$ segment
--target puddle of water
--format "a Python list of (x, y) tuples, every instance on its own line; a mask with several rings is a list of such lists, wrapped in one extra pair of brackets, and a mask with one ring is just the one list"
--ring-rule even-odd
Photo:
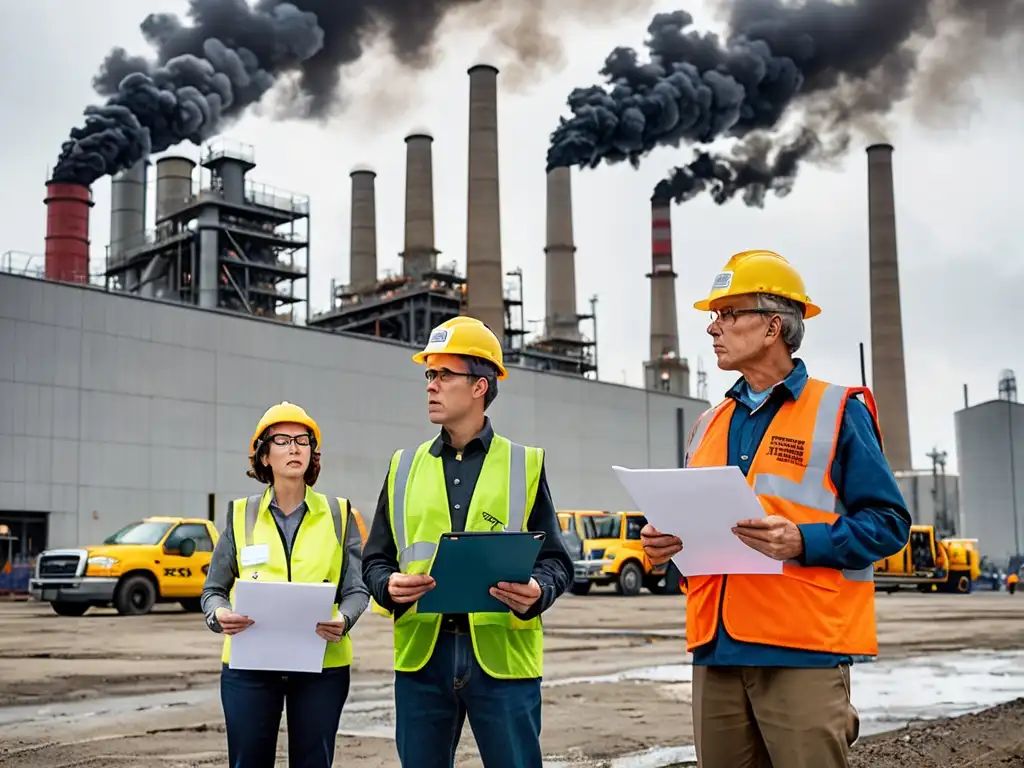
[[(973, 650), (911, 658), (856, 664), (852, 672), (852, 698), (861, 715), (861, 736), (894, 729), (914, 720), (959, 715), (983, 709), (1024, 695), (1024, 651), (1006, 652)], [(0, 726), (37, 722), (73, 722), (102, 717), (122, 716), (207, 702), (219, 702), (219, 688), (211, 687), (174, 692), (98, 699), (40, 706), (0, 707)], [(394, 711), (391, 685), (376, 682), (356, 685), (343, 713), (340, 734), (394, 739)], [(545, 680), (544, 688), (576, 684), (635, 681), (674, 685), (692, 682), (692, 665), (676, 664), (632, 669), (608, 675)], [(693, 746), (654, 749), (614, 759), (610, 768), (661, 768), (695, 764)], [(545, 768), (578, 768), (586, 763), (555, 758), (545, 762)]]
[[(861, 716), (861, 736), (896, 729), (913, 720), (957, 716), (985, 709), (1024, 695), (1024, 651), (999, 652), (979, 650), (967, 650), (907, 659), (885, 660), (854, 665), (851, 676), (853, 702)], [(692, 665), (679, 664), (634, 669), (614, 674), (551, 681), (552, 686), (585, 683), (611, 683), (629, 681), (675, 684), (692, 682)], [(657, 748), (641, 753), (621, 757), (611, 763), (614, 768), (658, 768), (695, 764), (696, 757), (692, 747)], [(554, 761), (549, 768), (568, 768), (571, 763)]]

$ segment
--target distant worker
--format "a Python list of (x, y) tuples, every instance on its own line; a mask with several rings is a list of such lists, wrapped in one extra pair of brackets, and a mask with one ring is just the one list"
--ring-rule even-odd
[[(249, 476), (268, 486), (261, 494), (234, 500), (228, 506), (228, 522), (214, 550), (201, 601), (209, 629), (226, 634), (222, 655), (221, 692), (229, 754), (228, 763), (233, 768), (274, 768), (281, 715), (287, 703), (288, 763), (293, 768), (331, 768), (341, 713), (349, 692), (353, 651), (349, 633), (369, 602), (369, 594), (361, 578), (361, 537), (349, 501), (312, 491), (320, 473), (321, 429), (302, 407), (284, 401), (265, 411), (252, 436)], [(231, 669), (231, 637), (254, 625), (252, 620), (233, 611), (235, 581), (247, 579), (338, 584), (332, 621), (316, 623), (315, 632), (327, 641), (322, 673)], [(288, 646), (278, 649), (283, 661), (289, 656)]]
[[(570, 585), (574, 563), (563, 546), (559, 524), (546, 479), (543, 449), (519, 445), (495, 433), (485, 412), (498, 394), (497, 381), (507, 378), (500, 341), (483, 323), (468, 317), (457, 317), (434, 328), (423, 351), (413, 355), (413, 362), (426, 365), (427, 416), (442, 429), (436, 438), (393, 454), (364, 550), (363, 574), (374, 600), (394, 617), (396, 740), (399, 759), (403, 768), (451, 768), (467, 714), (482, 761), (487, 768), (541, 768), (541, 681), (543, 666), (543, 631), (540, 617)], [(414, 603), (435, 585), (427, 570), (442, 532), (503, 530), (545, 532), (545, 539), (528, 584), (497, 583), (490, 592), (512, 612), (452, 615), (418, 614)]]
[[(693, 305), (712, 314), (708, 329), (720, 369), (741, 374), (722, 402), (701, 414), (690, 434), (686, 455), (686, 467), (739, 466), (764, 509), (765, 517), (735, 521), (734, 534), (746, 545), (783, 563), (781, 575), (718, 575), (685, 577), (687, 649), (693, 653), (693, 720), (700, 768), (846, 768), (849, 748), (859, 735), (859, 717), (850, 700), (850, 664), (859, 657), (877, 655), (873, 563), (901, 550), (908, 543), (911, 520), (891, 468), (883, 455), (874, 399), (867, 388), (835, 385), (809, 377), (804, 361), (793, 358), (804, 338), (804, 320), (821, 312), (807, 297), (801, 277), (783, 257), (771, 251), (748, 251), (734, 255), (714, 280), (709, 297)], [(675, 536), (663, 534), (648, 524), (641, 532), (644, 550), (655, 564), (665, 563), (685, 545)], [(729, 515), (729, 510), (712, 506), (704, 514)]]
[(1006, 581), (1007, 589), (1008, 593), (1012, 595), (1015, 593), (1019, 579), (1017, 572), (1011, 572), (1007, 577)]

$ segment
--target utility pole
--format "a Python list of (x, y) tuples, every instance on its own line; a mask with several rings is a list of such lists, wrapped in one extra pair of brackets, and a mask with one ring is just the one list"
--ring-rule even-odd
[[(933, 486), (931, 492), (935, 514), (936, 539), (957, 535), (955, 524), (949, 517), (946, 475), (945, 469), (948, 452), (940, 451), (935, 446), (932, 451), (926, 455), (932, 462)], [(940, 469), (941, 471), (941, 507), (939, 500), (939, 485)]]

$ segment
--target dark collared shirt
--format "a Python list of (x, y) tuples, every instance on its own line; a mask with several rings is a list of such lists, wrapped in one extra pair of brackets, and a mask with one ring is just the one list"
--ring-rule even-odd
[[(515, 615), (524, 620), (536, 617), (548, 609), (571, 584), (574, 565), (562, 539), (561, 530), (546, 478), (546, 470), (542, 467), (537, 494), (528, 519), (528, 530), (547, 534), (533, 570), (533, 577), (541, 587), (541, 596), (528, 612)], [(460, 452), (451, 445), (448, 433), (443, 429), (430, 447), (431, 455), (442, 459), (453, 532), (464, 531), (470, 502), (486, 455), (495, 435), (489, 418), (485, 418), (484, 427)], [(393, 611), (397, 619), (411, 604), (397, 604), (391, 599), (387, 585), (391, 574), (399, 571), (396, 546), (391, 527), (386, 475), (363, 553), (363, 579), (376, 602), (384, 608)]]

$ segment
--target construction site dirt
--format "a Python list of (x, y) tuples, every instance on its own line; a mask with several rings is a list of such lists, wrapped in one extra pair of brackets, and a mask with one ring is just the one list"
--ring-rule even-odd
[[(200, 616), (169, 605), (143, 617), (121, 617), (111, 610), (94, 609), (81, 618), (58, 617), (45, 605), (29, 602), (0, 603), (0, 765), (15, 768), (109, 766), (158, 767), (224, 765), (227, 757), (217, 683), (222, 638), (206, 629)], [(862, 734), (852, 757), (855, 768), (1024, 765), (1024, 598), (983, 591), (969, 596), (905, 594), (878, 595), (879, 658), (873, 663), (858, 665), (853, 670), (853, 695), (862, 717)], [(545, 617), (546, 649), (542, 740), (548, 766), (660, 767), (693, 764), (689, 657), (684, 648), (684, 598), (646, 595), (634, 598), (594, 592), (586, 597), (565, 595)], [(393, 738), (391, 621), (367, 611), (353, 632), (355, 655), (352, 692), (342, 718), (336, 762), (373, 768), (398, 765)], [(480, 766), (468, 723), (459, 749), (458, 766)], [(284, 722), (278, 749), (284, 766), (286, 739)], [(997, 711), (968, 715), (1003, 704)]]

